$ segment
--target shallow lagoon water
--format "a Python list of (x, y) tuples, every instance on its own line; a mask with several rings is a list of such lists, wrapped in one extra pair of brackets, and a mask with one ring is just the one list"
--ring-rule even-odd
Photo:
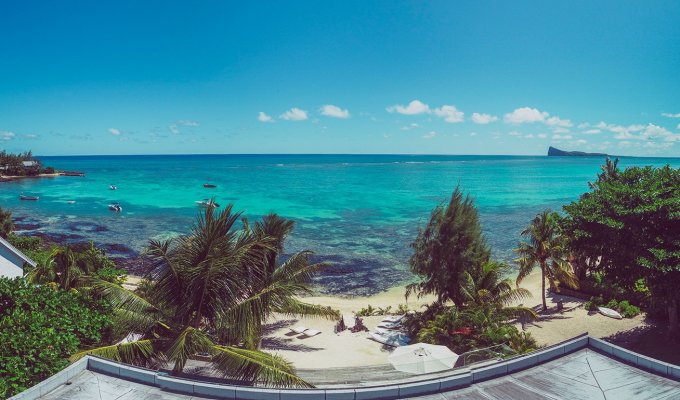
[[(287, 245), (287, 251), (312, 249), (319, 258), (334, 264), (318, 280), (320, 291), (333, 294), (366, 295), (412, 280), (408, 270), (409, 245), (436, 205), (446, 200), (457, 185), (474, 198), (479, 209), (484, 230), (496, 258), (510, 261), (521, 230), (540, 211), (546, 208), (557, 210), (588, 190), (587, 182), (594, 180), (604, 159), (587, 157), (440, 156), (365, 155), (184, 155), (180, 156), (117, 156), (41, 157), (42, 163), (59, 169), (85, 171), (86, 177), (61, 177), (49, 179), (28, 179), (0, 184), (0, 204), (13, 212), (27, 233), (43, 233), (67, 242), (92, 240), (107, 247), (112, 254), (128, 256), (141, 251), (149, 238), (165, 238), (187, 232), (198, 211), (194, 201), (214, 196), (219, 204), (233, 203), (251, 219), (273, 211), (296, 221), (296, 228)], [(680, 164), (680, 158), (622, 158), (619, 166)], [(38, 202), (19, 201), (20, 192), (41, 196)], [(124, 208), (121, 214), (108, 211), (107, 204), (118, 201)], [(217, 185), (214, 189), (203, 188), (207, 182)], [(108, 185), (116, 185), (119, 190), (111, 191)]]

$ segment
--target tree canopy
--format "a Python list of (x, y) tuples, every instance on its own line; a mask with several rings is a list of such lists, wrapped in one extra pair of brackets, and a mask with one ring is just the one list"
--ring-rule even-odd
[(640, 279), (644, 280), (654, 298), (667, 306), (671, 331), (678, 332), (678, 305), (680, 301), (680, 226), (680, 170), (666, 166), (661, 168), (635, 167), (619, 170), (616, 164), (609, 162), (595, 182), (590, 184), (591, 191), (582, 195), (579, 200), (564, 207), (567, 215), (562, 225), (570, 238), (570, 245), (573, 250), (595, 261), (591, 263), (591, 268), (603, 272), (605, 276), (623, 287), (633, 289)]
[(414, 292), (420, 295), (435, 294), (440, 302), (451, 301), (458, 305), (462, 305), (466, 299), (461, 290), (463, 283), (464, 273), (478, 270), (490, 259), (490, 250), (482, 233), (477, 210), (472, 199), (464, 195), (458, 186), (454, 191), (448, 204), (438, 206), (432, 211), (429, 222), (424, 229), (420, 230), (416, 239), (411, 246), (414, 252), (409, 261), (411, 271), (420, 277), (421, 281), (407, 286), (407, 296)]

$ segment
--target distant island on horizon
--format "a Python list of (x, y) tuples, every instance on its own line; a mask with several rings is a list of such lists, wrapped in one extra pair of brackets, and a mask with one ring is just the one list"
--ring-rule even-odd
[(610, 155), (603, 153), (590, 153), (578, 151), (566, 151), (562, 150), (549, 146), (548, 152), (547, 156), (590, 156), (607, 157)]

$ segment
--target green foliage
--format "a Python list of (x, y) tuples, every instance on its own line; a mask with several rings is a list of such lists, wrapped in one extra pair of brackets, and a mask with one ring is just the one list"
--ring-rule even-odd
[(68, 364), (68, 357), (83, 345), (97, 345), (106, 339), (112, 323), (109, 307), (104, 302), (95, 300), (78, 292), (54, 290), (47, 286), (34, 286), (19, 278), (13, 279), (0, 278), (0, 357), (0, 381), (6, 386), (0, 385), (0, 397), (11, 396), (45, 379), (60, 370)]
[(428, 294), (435, 294), (440, 302), (450, 301), (459, 306), (466, 300), (460, 290), (462, 281), (465, 273), (479, 269), (490, 258), (490, 250), (483, 236), (477, 211), (471, 198), (463, 195), (462, 191), (457, 187), (453, 193), (449, 202), (446, 206), (440, 205), (433, 210), (429, 221), (425, 229), (420, 230), (416, 239), (411, 246), (414, 252), (409, 261), (411, 271), (420, 277), (422, 281), (407, 285), (407, 296), (415, 292), (420, 296)]
[(680, 205), (680, 170), (666, 166), (661, 168), (635, 167), (620, 171), (615, 163), (608, 162), (596, 181), (590, 185), (591, 191), (581, 196), (579, 200), (564, 207), (567, 215), (562, 225), (570, 240), (569, 247), (573, 251), (598, 262), (591, 266), (592, 271), (603, 272), (606, 279), (628, 292), (648, 289), (650, 303), (655, 304), (661, 303), (667, 306), (671, 332), (678, 330), (678, 312), (680, 301), (680, 256)]
[(282, 358), (258, 351), (263, 324), (272, 313), (337, 318), (338, 313), (332, 309), (302, 302), (298, 297), (311, 293), (310, 281), (326, 264), (310, 264), (311, 251), (296, 252), (281, 263), (280, 257), (285, 239), (294, 224), (274, 214), (268, 215), (253, 225), (244, 220), (242, 230), (235, 227), (242, 213), (233, 212), (230, 204), (221, 213), (210, 207), (200, 216), (189, 235), (163, 242), (150, 241), (147, 255), (153, 266), (153, 272), (137, 292), (128, 291), (116, 284), (91, 276), (85, 283), (92, 292), (107, 299), (114, 307), (117, 327), (121, 335), (134, 332), (143, 334), (142, 339), (122, 346), (108, 346), (77, 353), (73, 360), (90, 353), (138, 365), (153, 366), (160, 360), (171, 363), (175, 374), (182, 372), (189, 357), (197, 352), (212, 355), (211, 364), (217, 371), (230, 378), (270, 385), (297, 386), (311, 386), (295, 375), (292, 366)]
[[(29, 176), (38, 174), (40, 172), (41, 168), (39, 161), (34, 158), (31, 151), (23, 153), (15, 154), (9, 153), (4, 150), (0, 151), (0, 167), (3, 167), (3, 175), (14, 176)], [(26, 168), (21, 164), (25, 161), (36, 161), (37, 163), (34, 167)]]
[(519, 272), (516, 280), (518, 284), (531, 273), (537, 265), (541, 270), (543, 310), (547, 310), (545, 284), (547, 278), (551, 290), (559, 292), (559, 285), (563, 284), (572, 288), (578, 287), (578, 282), (574, 273), (567, 260), (566, 241), (559, 227), (560, 216), (549, 210), (545, 210), (534, 218), (529, 226), (522, 231), (521, 235), (526, 238), (526, 242), (520, 242), (515, 251), (519, 256), (515, 261), (519, 267)]
[(55, 171), (54, 167), (50, 166), (49, 166), (45, 168), (43, 172), (46, 174), (54, 174), (55, 172)]
[(11, 215), (11, 212), (0, 207), (0, 237), (7, 239), (10, 234), (11, 234), (14, 229), (14, 226)]
[(640, 314), (640, 312), (641, 312), (639, 308), (633, 305), (629, 304), (629, 302), (625, 300), (619, 303), (617, 309), (622, 315), (623, 316), (627, 318), (632, 318)]
[(366, 308), (363, 308), (356, 312), (355, 315), (361, 317), (371, 316), (375, 315), (376, 309), (369, 304)]

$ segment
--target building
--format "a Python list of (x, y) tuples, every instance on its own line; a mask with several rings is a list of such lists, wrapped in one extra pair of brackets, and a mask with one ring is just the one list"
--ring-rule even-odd
[(24, 265), (28, 264), (35, 267), (36, 263), (8, 242), (4, 238), (0, 237), (0, 277), (7, 277), (11, 278), (23, 276), (24, 269)]
[(680, 367), (649, 358), (585, 334), (575, 338), (519, 357), (469, 365), (442, 373), (415, 376), (407, 380), (390, 381), (370, 386), (359, 385), (346, 382), (338, 387), (318, 387), (314, 389), (292, 389), (237, 386), (169, 376), (165, 373), (131, 366), (91, 356), (87, 356), (39, 384), (15, 396), (10, 400), (110, 399), (187, 400), (203, 398), (215, 399), (340, 400), (402, 399), (445, 400), (457, 398), (486, 400), (495, 399), (545, 399), (549, 400), (572, 399), (624, 399), (628, 400), (647, 399), (680, 399)]

